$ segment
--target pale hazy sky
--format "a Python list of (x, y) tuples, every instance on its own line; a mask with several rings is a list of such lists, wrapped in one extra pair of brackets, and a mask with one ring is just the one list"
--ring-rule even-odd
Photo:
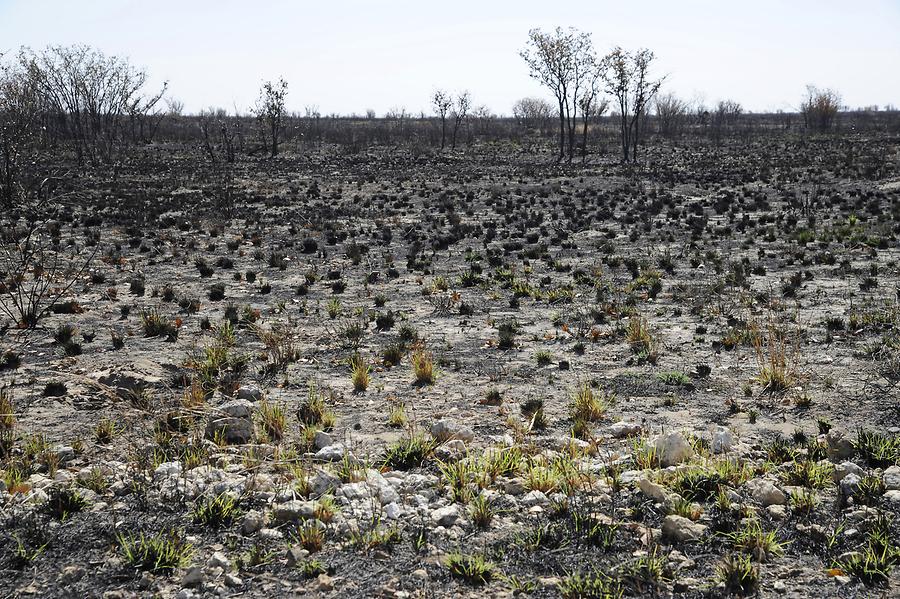
[(474, 102), (508, 115), (517, 97), (543, 94), (518, 55), (532, 27), (574, 26), (592, 33), (596, 48), (604, 52), (616, 44), (628, 48), (649, 47), (658, 54), (657, 73), (669, 75), (667, 88), (688, 99), (701, 96), (709, 103), (731, 97), (753, 111), (796, 108), (807, 83), (838, 89), (849, 106), (900, 104), (900, 0), (754, 0), (750, 1), (682, 0), (613, 1), (603, 0), (488, 1), (368, 0), (291, 1), (183, 0), (0, 0), (0, 52), (56, 44), (86, 43), (146, 68), (156, 81), (170, 80), (170, 95), (183, 101), (188, 112), (215, 105), (244, 111), (252, 104), (262, 80), (282, 76), (289, 82), (288, 108), (301, 112), (306, 105), (317, 105), (323, 114), (378, 111), (401, 105), (413, 112), (430, 111), (429, 96), (436, 87), (471, 90)]

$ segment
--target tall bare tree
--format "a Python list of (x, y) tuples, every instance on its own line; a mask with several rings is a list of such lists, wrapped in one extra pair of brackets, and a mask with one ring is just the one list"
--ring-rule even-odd
[(12, 64), (0, 63), (0, 207), (9, 210), (19, 204), (24, 195), (27, 184), (23, 181), (25, 177), (26, 155), (30, 145), (34, 142), (40, 118), (40, 100), (33, 81), (25, 71)]
[(670, 92), (665, 94), (661, 94), (657, 96), (654, 102), (655, 111), (660, 134), (666, 137), (674, 137), (680, 134), (684, 127), (688, 112), (688, 104), (673, 93)]
[(445, 147), (446, 135), (446, 126), (447, 116), (453, 104), (453, 100), (451, 95), (445, 91), (439, 89), (434, 92), (432, 99), (432, 104), (441, 122), (441, 150), (443, 151)]
[(582, 163), (586, 162), (589, 123), (591, 118), (602, 116), (608, 108), (609, 104), (608, 100), (599, 98), (602, 93), (602, 75), (605, 65), (603, 61), (594, 60), (586, 81), (584, 91), (578, 101), (582, 119)]
[(277, 156), (280, 136), (282, 130), (285, 111), (285, 101), (288, 89), (288, 83), (280, 77), (277, 82), (268, 81), (263, 83), (255, 106), (252, 111), (262, 126), (264, 133), (264, 141), (269, 146), (271, 158)]
[(89, 161), (93, 163), (114, 160), (116, 151), (125, 139), (125, 121), (134, 115), (152, 111), (164, 92), (165, 84), (162, 92), (144, 95), (148, 77), (145, 71), (133, 67), (126, 59), (107, 55), (86, 45), (51, 46), (39, 53), (23, 47), (17, 61), (36, 87), (45, 110), (54, 117), (52, 121), (74, 145), (79, 162)]
[(532, 129), (536, 128), (540, 130), (543, 135), (544, 130), (549, 124), (553, 111), (553, 106), (543, 98), (527, 97), (516, 101), (512, 108), (513, 116), (521, 125), (527, 129)]
[(469, 91), (460, 92), (455, 99), (452, 113), (454, 119), (451, 146), (454, 151), (457, 144), (457, 136), (460, 125), (464, 122), (468, 115), (471, 105), (471, 97)]
[(649, 71), (655, 56), (653, 52), (647, 49), (641, 49), (632, 53), (616, 46), (605, 60), (606, 69), (603, 74), (607, 92), (615, 99), (619, 114), (619, 122), (620, 138), (624, 161), (636, 160), (642, 125), (646, 111), (651, 101), (658, 91), (664, 79), (651, 79)]
[(528, 43), (520, 54), (529, 67), (530, 75), (553, 93), (558, 105), (560, 125), (558, 160), (562, 160), (567, 154), (570, 162), (574, 156), (575, 136), (580, 95), (596, 63), (592, 42), (589, 34), (573, 28), (564, 29), (557, 27), (554, 31), (546, 33), (538, 29), (530, 29)]
[(841, 95), (833, 89), (820, 89), (812, 85), (808, 85), (806, 96), (802, 102), (800, 111), (803, 117), (805, 127), (814, 131), (826, 131), (832, 128), (837, 115), (841, 108)]

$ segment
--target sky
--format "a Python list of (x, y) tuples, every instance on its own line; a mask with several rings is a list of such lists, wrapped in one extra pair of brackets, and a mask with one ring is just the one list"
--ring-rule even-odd
[(187, 113), (213, 106), (244, 112), (253, 104), (262, 81), (282, 77), (289, 83), (287, 109), (299, 112), (314, 106), (323, 114), (363, 114), (370, 108), (378, 114), (400, 106), (412, 113), (431, 113), (430, 98), (435, 89), (470, 90), (474, 105), (484, 105), (497, 114), (510, 114), (514, 101), (525, 96), (552, 97), (533, 80), (518, 52), (525, 46), (529, 28), (575, 27), (590, 33), (600, 54), (619, 44), (626, 49), (649, 48), (657, 55), (655, 74), (667, 76), (664, 89), (710, 106), (721, 99), (734, 99), (753, 112), (797, 109), (808, 83), (839, 91), (848, 107), (900, 104), (900, 0), (752, 0), (650, 0), (626, 2), (605, 0), (499, 1), (362, 0), (296, 1), (180, 0), (0, 0), (0, 52), (14, 51), (23, 45), (37, 49), (50, 45), (87, 44), (146, 69), (155, 85), (168, 80), (168, 95), (183, 102)]

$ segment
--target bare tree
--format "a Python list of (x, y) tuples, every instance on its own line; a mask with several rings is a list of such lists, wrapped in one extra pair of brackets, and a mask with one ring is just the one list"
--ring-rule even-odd
[(64, 46), (52, 46), (39, 53), (26, 48), (20, 52), (18, 61), (35, 85), (46, 110), (54, 115), (56, 124), (74, 144), (79, 162), (89, 161), (93, 163), (113, 160), (117, 149), (124, 140), (124, 121), (137, 115), (145, 116), (156, 106), (164, 91), (146, 96), (143, 91), (148, 77), (145, 71), (136, 69), (125, 59), (106, 55), (85, 45)]
[(237, 115), (230, 117), (225, 109), (219, 108), (210, 108), (199, 112), (199, 126), (201, 131), (204, 147), (212, 162), (218, 162), (218, 151), (223, 154), (225, 163), (234, 163), (236, 155), (236, 140), (242, 129), (241, 120)]
[(24, 195), (26, 184), (23, 180), (25, 176), (24, 169), (26, 162), (25, 155), (30, 145), (34, 142), (40, 116), (40, 101), (33, 82), (26, 72), (14, 65), (0, 64), (0, 208), (10, 210), (19, 204)]
[(530, 97), (519, 99), (512, 107), (513, 115), (520, 124), (527, 129), (539, 129), (542, 133), (552, 116), (553, 108), (551, 104), (542, 98)]
[(578, 104), (581, 111), (582, 119), (582, 163), (586, 162), (589, 121), (593, 117), (599, 117), (603, 115), (608, 108), (609, 104), (608, 100), (604, 99), (600, 100), (599, 97), (602, 92), (601, 85), (601, 75), (605, 67), (602, 61), (595, 61), (592, 69), (588, 77), (584, 92), (579, 99)]
[(841, 108), (841, 95), (833, 89), (820, 89), (812, 85), (808, 85), (806, 96), (802, 102), (800, 111), (803, 117), (805, 128), (819, 132), (831, 130), (837, 115)]
[(713, 137), (718, 141), (726, 130), (730, 129), (736, 126), (743, 112), (743, 108), (739, 102), (727, 99), (718, 102), (711, 116), (711, 125)]
[(596, 63), (590, 34), (571, 28), (564, 30), (558, 26), (553, 32), (546, 33), (538, 29), (530, 29), (528, 44), (519, 54), (529, 66), (530, 76), (552, 91), (557, 101), (560, 124), (559, 150), (558, 161), (566, 156), (567, 147), (569, 161), (573, 159), (575, 143), (575, 133), (580, 94)]
[(169, 116), (168, 107), (163, 107), (161, 102), (167, 88), (167, 82), (158, 93), (150, 96), (141, 95), (135, 98), (129, 108), (129, 113), (132, 129), (132, 140), (144, 143), (150, 143), (163, 120)]
[(453, 101), (451, 95), (443, 90), (437, 89), (432, 96), (432, 104), (441, 122), (441, 150), (445, 149), (446, 131), (446, 122), (448, 113), (452, 107)]
[(659, 131), (661, 135), (668, 137), (673, 137), (679, 135), (683, 130), (688, 111), (688, 104), (671, 92), (666, 94), (661, 94), (656, 97), (654, 104), (656, 115), (659, 125)]
[(277, 156), (280, 135), (282, 130), (285, 111), (285, 100), (288, 89), (288, 83), (280, 77), (277, 82), (268, 81), (263, 83), (256, 104), (252, 110), (257, 119), (262, 126), (264, 144), (269, 146), (271, 158)]
[(63, 198), (52, 195), (51, 180), (47, 177), (31, 195), (30, 201), (18, 211), (22, 218), (1, 219), (3, 232), (0, 242), (0, 314), (7, 316), (18, 329), (33, 329), (42, 317), (49, 313), (86, 272), (96, 253), (99, 246), (87, 247), (83, 242), (83, 235), (74, 236), (68, 244), (56, 239), (55, 224)]
[(658, 91), (664, 79), (651, 79), (649, 72), (651, 64), (655, 57), (654, 53), (646, 48), (631, 53), (617, 46), (605, 59), (606, 68), (603, 74), (606, 89), (614, 98), (618, 106), (620, 137), (624, 161), (636, 161), (643, 121), (647, 107)]
[(454, 120), (451, 147), (454, 151), (457, 143), (457, 136), (460, 125), (467, 118), (471, 105), (471, 97), (469, 91), (467, 90), (458, 94), (455, 100), (452, 113)]

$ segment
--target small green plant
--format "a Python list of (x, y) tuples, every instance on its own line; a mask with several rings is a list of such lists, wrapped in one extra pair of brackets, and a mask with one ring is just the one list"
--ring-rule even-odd
[(802, 516), (808, 516), (813, 513), (818, 505), (819, 501), (815, 492), (808, 489), (801, 489), (790, 494), (790, 505), (795, 513)]
[(434, 449), (436, 442), (421, 435), (410, 435), (395, 442), (386, 449), (382, 461), (384, 467), (399, 470), (408, 470), (409, 468), (421, 466), (430, 455)]
[(465, 459), (451, 462), (438, 462), (438, 468), (443, 482), (449, 487), (451, 499), (456, 502), (467, 503), (472, 499), (473, 495), (472, 487), (476, 481), (476, 474), (475, 469), (470, 461)]
[(640, 360), (651, 364), (655, 364), (658, 358), (658, 342), (654, 333), (650, 327), (649, 322), (645, 317), (637, 315), (630, 317), (626, 330), (626, 338), (630, 346), (632, 351)]
[(544, 403), (542, 398), (530, 398), (520, 405), (521, 414), (529, 421), (529, 429), (540, 430), (546, 428), (547, 422), (544, 410)]
[(197, 500), (192, 511), (192, 518), (194, 522), (215, 529), (230, 526), (241, 513), (240, 499), (227, 493), (222, 493), (217, 495), (204, 497)]
[(814, 462), (810, 460), (798, 460), (792, 462), (787, 470), (783, 475), (786, 484), (796, 486), (801, 486), (813, 489), (825, 489), (832, 485), (833, 481), (833, 477), (834, 467), (827, 463)]
[(66, 520), (72, 514), (82, 511), (88, 506), (88, 502), (84, 497), (77, 489), (69, 487), (55, 488), (51, 491), (47, 505), (48, 513), (53, 517), (59, 520)]
[(235, 564), (238, 569), (242, 571), (247, 570), (253, 570), (259, 567), (273, 563), (277, 554), (273, 551), (267, 551), (259, 544), (254, 544), (251, 548), (243, 553), (235, 560)]
[(333, 495), (324, 495), (318, 499), (314, 508), (314, 515), (317, 520), (326, 524), (330, 523), (340, 511), (340, 507), (335, 501)]
[(284, 406), (278, 403), (271, 403), (267, 400), (263, 400), (258, 403), (256, 413), (261, 427), (269, 441), (276, 443), (280, 443), (284, 437), (287, 424), (287, 420)]
[(100, 495), (104, 494), (110, 488), (110, 483), (99, 467), (95, 467), (90, 470), (88, 474), (78, 479), (78, 483), (83, 487), (91, 490)]
[(752, 563), (750, 556), (737, 554), (728, 554), (716, 567), (716, 577), (724, 586), (727, 594), (741, 596), (749, 596), (755, 594), (759, 586), (759, 568)]
[(699, 519), (702, 514), (702, 511), (698, 505), (682, 497), (676, 497), (669, 507), (669, 513), (687, 518), (695, 521)]
[(411, 358), (414, 376), (416, 384), (423, 385), (429, 385), (433, 384), (436, 378), (436, 371), (432, 354), (426, 350), (421, 344), (413, 350)]
[(14, 404), (10, 392), (6, 389), (0, 389), (0, 431), (11, 431), (15, 428), (16, 422), (16, 413)]
[(776, 328), (773, 323), (769, 322), (764, 334), (757, 330), (753, 337), (753, 342), (757, 357), (758, 367), (758, 373), (756, 379), (766, 393), (781, 393), (794, 386), (799, 377), (797, 367), (799, 347), (790, 348), (789, 343), (784, 334)]
[(538, 350), (534, 356), (538, 366), (546, 366), (552, 363), (553, 359), (553, 355), (550, 351), (546, 350)]
[(325, 542), (325, 527), (317, 521), (307, 521), (299, 525), (292, 536), (293, 540), (304, 549), (311, 553), (319, 552), (323, 547)]
[(657, 378), (666, 385), (673, 386), (689, 386), (692, 384), (689, 376), (683, 372), (679, 371), (666, 371), (657, 374)]
[(174, 531), (152, 535), (146, 535), (142, 533), (137, 536), (119, 534), (117, 538), (120, 550), (125, 562), (136, 569), (164, 573), (170, 573), (175, 570), (187, 566), (194, 554), (194, 549), (193, 545), (184, 540), (180, 534)]
[(306, 560), (299, 562), (297, 566), (303, 578), (308, 579), (316, 578), (320, 575), (328, 572), (326, 565), (321, 561), (317, 559), (310, 560)]
[(23, 541), (19, 535), (13, 534), (12, 536), (16, 544), (14, 551), (14, 565), (20, 568), (24, 568), (31, 564), (42, 554), (49, 544), (48, 542), (36, 547), (30, 546), (27, 542)]
[(885, 468), (900, 463), (900, 434), (885, 433), (860, 429), (857, 433), (857, 437), (854, 444), (857, 451), (870, 467)]
[(570, 410), (570, 415), (573, 420), (584, 420), (588, 422), (593, 422), (602, 419), (606, 412), (611, 401), (610, 397), (599, 393), (595, 393), (589, 383), (582, 383), (572, 395)]
[(636, 466), (640, 469), (655, 469), (660, 467), (659, 456), (656, 447), (648, 443), (646, 439), (640, 438), (634, 442), (633, 456)]
[(102, 418), (95, 427), (94, 432), (95, 441), (99, 444), (104, 445), (110, 443), (118, 432), (119, 430), (118, 426), (115, 421), (107, 418)]
[(358, 394), (366, 391), (370, 383), (371, 379), (370, 375), (371, 369), (368, 363), (364, 357), (357, 353), (352, 356), (349, 361), (351, 369), (351, 378), (354, 389)]
[(513, 321), (506, 321), (498, 324), (498, 330), (499, 336), (498, 347), (501, 349), (512, 349), (515, 345), (515, 338), (519, 328), (517, 323)]
[(400, 401), (394, 401), (391, 405), (390, 411), (388, 415), (388, 425), (394, 428), (402, 428), (407, 425), (408, 420), (405, 409), (405, 404)]
[(740, 530), (726, 535), (731, 541), (735, 549), (748, 553), (758, 562), (764, 562), (770, 556), (781, 557), (784, 552), (784, 545), (779, 541), (775, 531), (765, 532), (757, 519), (748, 519)]
[(381, 353), (383, 363), (385, 367), (390, 368), (399, 364), (401, 361), (406, 350), (399, 344), (394, 343), (384, 347)]
[(393, 545), (400, 541), (401, 537), (400, 531), (397, 526), (383, 527), (378, 516), (374, 516), (371, 521), (367, 523), (365, 527), (351, 530), (349, 540), (350, 544), (363, 551), (370, 551), (377, 548)]
[(332, 298), (327, 305), (327, 313), (330, 319), (335, 320), (341, 313), (342, 309), (341, 304), (338, 298)]
[(326, 406), (324, 394), (320, 393), (315, 383), (310, 381), (308, 391), (307, 398), (298, 410), (298, 419), (302, 425), (306, 427), (317, 426), (326, 431), (330, 430), (333, 426), (335, 422), (335, 416)]
[(854, 500), (858, 505), (876, 506), (885, 492), (885, 485), (880, 476), (876, 475), (865, 475), (860, 481), (853, 493)]
[(635, 594), (647, 594), (670, 580), (670, 575), (666, 555), (660, 553), (658, 549), (655, 547), (626, 566), (622, 574), (622, 578)]
[(141, 311), (141, 324), (145, 337), (164, 337), (166, 341), (173, 342), (177, 340), (178, 335), (181, 324), (180, 319), (173, 321), (169, 321), (164, 317), (155, 309)]
[(494, 509), (492, 501), (488, 497), (482, 493), (473, 498), (469, 504), (469, 512), (473, 523), (478, 527), (484, 529), (489, 527), (494, 515)]
[(587, 573), (575, 572), (563, 578), (558, 584), (560, 595), (565, 599), (621, 599), (624, 595), (624, 589), (619, 581), (598, 569)]
[(449, 554), (445, 561), (445, 565), (452, 576), (461, 579), (470, 584), (477, 585), (482, 585), (491, 581), (494, 577), (496, 573), (496, 566), (482, 555), (470, 555), (457, 552)]

